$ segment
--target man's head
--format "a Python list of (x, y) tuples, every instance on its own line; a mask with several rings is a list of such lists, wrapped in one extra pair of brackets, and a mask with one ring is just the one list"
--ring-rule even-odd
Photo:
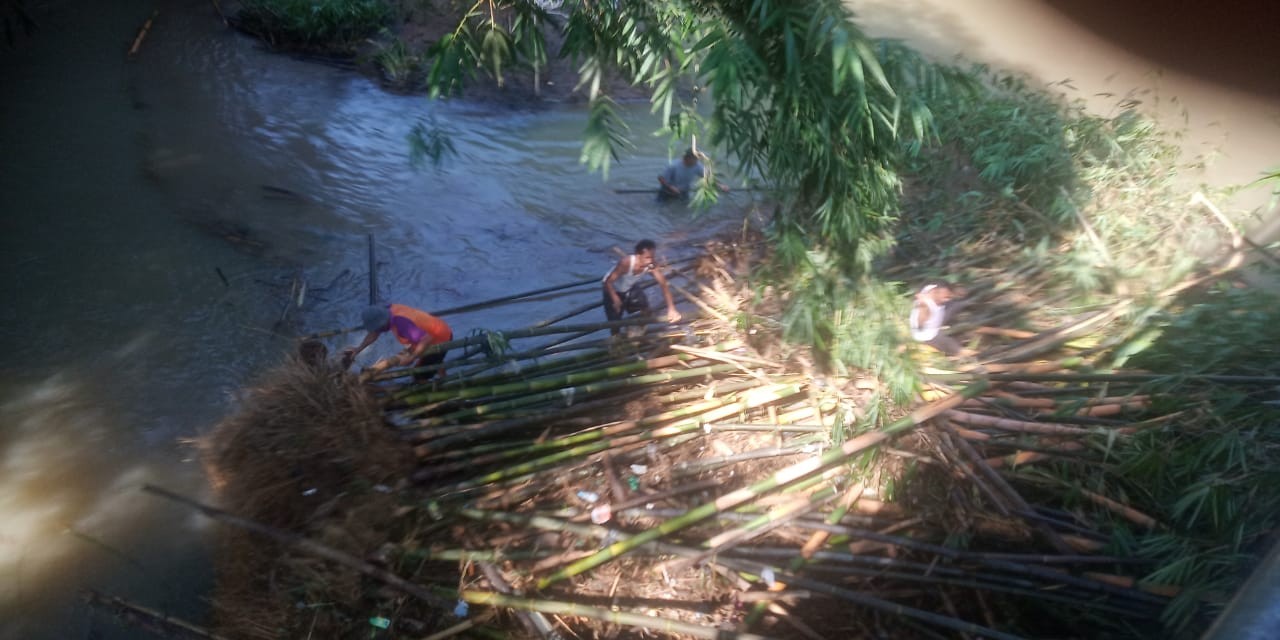
[(389, 328), (391, 317), (389, 307), (373, 305), (364, 309), (361, 316), (362, 327), (369, 332), (384, 332)]
[(939, 282), (932, 285), (932, 289), (929, 291), (935, 303), (941, 304), (945, 304), (956, 298), (963, 297), (965, 292), (962, 288), (947, 282)]
[(683, 154), (683, 164), (686, 166), (691, 167), (697, 164), (699, 158), (696, 152), (691, 147)]
[(643, 239), (636, 244), (634, 253), (641, 259), (642, 264), (647, 265), (653, 262), (656, 247), (656, 243), (650, 239)]

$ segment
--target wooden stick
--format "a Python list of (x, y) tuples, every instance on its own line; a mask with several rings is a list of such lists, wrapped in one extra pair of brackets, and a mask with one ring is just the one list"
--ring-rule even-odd
[(1053, 423), (1045, 423), (1031, 422), (969, 413), (953, 409), (946, 412), (947, 418), (955, 421), (974, 426), (986, 427), (1021, 433), (1032, 433), (1050, 435), (1086, 436), (1096, 434), (1095, 430)]
[(157, 9), (152, 12), (151, 16), (147, 19), (134, 40), (128, 52), (129, 57), (135, 56), (159, 12)]
[(91, 606), (105, 609), (113, 613), (116, 618), (150, 630), (158, 631), (171, 638), (209, 640), (229, 640), (224, 636), (218, 635), (202, 627), (151, 608), (133, 603), (116, 596), (110, 596), (93, 589), (83, 589), (80, 593), (85, 602)]
[(367, 234), (368, 256), (368, 261), (369, 269), (368, 273), (369, 285), (369, 305), (373, 305), (377, 304), (377, 295), (378, 291), (377, 280), (377, 271), (375, 255), (375, 244), (373, 234)]
[(1147, 528), (1156, 528), (1162, 526), (1156, 519), (1128, 506), (1094, 492), (1087, 490), (1081, 489), (1081, 494), (1096, 504), (1100, 505), (1134, 523)]

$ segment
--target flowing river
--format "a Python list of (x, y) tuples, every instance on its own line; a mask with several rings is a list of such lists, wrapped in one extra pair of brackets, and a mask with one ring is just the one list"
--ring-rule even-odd
[[(604, 181), (578, 164), (583, 113), (571, 107), (514, 109), (395, 95), (352, 73), (265, 52), (256, 42), (225, 29), (206, 0), (28, 1), (42, 30), (0, 54), (0, 205), (3, 209), (0, 360), (0, 639), (137, 638), (79, 602), (78, 589), (93, 588), (199, 622), (208, 614), (210, 526), (189, 512), (139, 492), (145, 482), (207, 499), (206, 481), (189, 441), (234, 408), (238, 391), (292, 346), (273, 332), (318, 331), (350, 325), (368, 298), (366, 237), (375, 237), (381, 297), (434, 310), (601, 275), (613, 260), (610, 250), (652, 236), (679, 258), (686, 243), (738, 218), (746, 197), (733, 195), (704, 218), (612, 189), (650, 186), (669, 153), (663, 141), (645, 135), (653, 122), (641, 104), (632, 109), (639, 148)], [(903, 15), (900, 3), (867, 3), (865, 15), (877, 31), (907, 30), (912, 41), (945, 54), (961, 50), (980, 57), (1001, 32), (952, 17), (943, 3), (919, 2), (919, 14)], [(577, 298), (549, 300), (449, 318), (457, 331), (524, 326), (599, 295), (592, 291)], [(411, 170), (406, 137), (415, 124), (433, 118), (452, 134), (459, 155), (439, 169)], [(1262, 113), (1274, 118), (1275, 103), (1234, 100), (1213, 117), (1236, 125)], [(1222, 135), (1280, 147), (1275, 129), (1226, 131)], [(157, 7), (154, 24), (133, 60), (125, 55), (139, 28)]]

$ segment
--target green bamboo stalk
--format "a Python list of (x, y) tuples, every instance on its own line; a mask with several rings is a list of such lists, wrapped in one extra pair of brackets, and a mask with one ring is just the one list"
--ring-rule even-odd
[[(560, 400), (586, 399), (593, 395), (623, 389), (672, 382), (705, 376), (712, 376), (733, 371), (738, 368), (733, 365), (721, 364), (680, 371), (661, 372), (647, 375), (627, 377), (613, 380), (604, 380), (571, 386), (561, 378), (562, 386), (549, 391), (517, 397), (513, 399), (480, 405), (440, 416), (421, 420), (420, 425), (425, 427), (489, 414), (500, 410), (542, 402)], [(412, 417), (419, 414), (411, 410), (403, 413), (404, 417)]]
[(701, 546), (714, 553), (722, 552), (732, 546), (784, 525), (818, 508), (838, 496), (832, 488), (825, 488), (810, 495), (775, 507), (740, 526), (720, 533), (705, 541)]
[[(1219, 375), (1215, 374), (1149, 373), (1044, 373), (1038, 374), (998, 373), (982, 376), (993, 381), (1064, 382), (1156, 382), (1160, 381), (1181, 382), (1209, 382), (1223, 384), (1280, 384), (1280, 376)], [(926, 379), (932, 381), (961, 381), (974, 378), (973, 374), (954, 373), (956, 374), (937, 374), (927, 375)]]
[[(487, 386), (477, 386), (423, 393), (405, 398), (407, 404), (428, 403), (449, 399), (468, 399), (550, 389), (558, 387), (575, 385), (603, 378), (615, 377), (641, 371), (664, 368), (678, 363), (698, 360), (699, 356), (692, 354), (673, 354), (639, 361), (625, 362), (586, 372), (556, 376), (539, 377), (534, 379)], [(741, 343), (735, 339), (716, 344), (713, 348), (718, 351), (723, 351), (738, 347)]]
[(666, 618), (623, 612), (605, 608), (570, 603), (502, 595), (497, 593), (476, 591), (463, 591), (458, 597), (473, 605), (500, 606), (521, 610), (556, 615), (584, 617), (620, 625), (645, 628), (675, 636), (682, 635), (709, 640), (766, 640), (766, 636), (726, 631), (714, 626), (703, 626)]
[[(477, 423), (417, 430), (422, 435), (446, 431), (442, 437), (434, 438), (414, 449), (421, 458), (431, 457), (439, 453), (448, 452), (445, 457), (456, 457), (462, 453), (453, 448), (456, 444), (463, 444), (484, 438), (488, 438), (514, 431), (543, 425), (550, 420), (565, 416), (617, 406), (647, 392), (639, 391), (632, 394), (612, 397), (580, 403), (575, 403), (572, 407), (561, 409), (552, 417), (538, 416), (515, 420), (497, 421), (481, 426)], [(704, 398), (708, 390), (701, 387), (656, 398), (658, 403), (666, 406)], [(753, 378), (747, 380), (718, 384), (715, 388), (716, 397), (723, 397), (729, 394), (764, 385), (764, 380)], [(771, 379), (778, 384), (793, 382), (799, 378), (779, 376)], [(806, 427), (803, 431), (826, 432), (824, 427)], [(648, 424), (656, 424), (658, 420), (646, 417), (639, 422)], [(714, 426), (704, 425), (704, 429), (716, 430)], [(606, 425), (595, 425), (602, 428)]]
[(411, 405), (436, 402), (444, 400), (462, 400), (540, 391), (568, 386), (575, 386), (601, 379), (622, 376), (642, 371), (665, 368), (695, 358), (676, 355), (669, 355), (642, 361), (613, 365), (583, 373), (544, 377), (495, 385), (470, 387), (415, 394), (404, 398), (405, 403)]
[(415, 562), (430, 561), (455, 562), (463, 561), (476, 562), (501, 562), (509, 560), (535, 560), (548, 557), (557, 552), (549, 549), (523, 550), (515, 551), (500, 549), (487, 550), (455, 549), (434, 550), (430, 549), (406, 549), (400, 554), (403, 559)]
[[(617, 424), (598, 425), (592, 429), (586, 429), (581, 433), (593, 433), (598, 429), (609, 435), (620, 433), (625, 425), (640, 426), (650, 426), (681, 417), (689, 417), (698, 413), (695, 405), (666, 411), (636, 421), (624, 422)], [(718, 398), (728, 398), (734, 393), (768, 384), (763, 380), (753, 378), (722, 385), (717, 388)], [(693, 389), (686, 392), (668, 394), (668, 396), (657, 398), (658, 403), (665, 406), (692, 401), (701, 401), (707, 392), (702, 389)], [(468, 425), (461, 425), (459, 429), (465, 431), (471, 440), (511, 430), (508, 425), (490, 425), (483, 430), (466, 430)], [(591, 408), (624, 402), (633, 396), (622, 398), (605, 398), (590, 402)], [(722, 406), (723, 402), (717, 402), (715, 397), (704, 403), (708, 409)], [(573, 412), (583, 411), (589, 403), (576, 403), (569, 409)], [(439, 442), (432, 442), (429, 447), (435, 451), (439, 451), (446, 446)], [(791, 383), (792, 379), (781, 379), (776, 382), (782, 384)], [(517, 429), (530, 425), (516, 425)], [(557, 413), (567, 413), (565, 409)], [(579, 442), (588, 442), (589, 438)]]
[(527, 474), (547, 466), (605, 450), (614, 447), (652, 440), (665, 439), (701, 429), (702, 423), (774, 402), (778, 399), (790, 396), (800, 392), (800, 386), (794, 384), (754, 390), (746, 393), (739, 401), (709, 412), (704, 416), (620, 438), (604, 439), (563, 450), (537, 459), (485, 474), (477, 478), (457, 483), (442, 493), (465, 491), (520, 475)]
[(470, 468), (477, 468), (510, 459), (523, 457), (563, 448), (568, 446), (590, 442), (647, 426), (651, 426), (679, 418), (689, 417), (715, 409), (737, 400), (731, 396), (712, 400), (665, 412), (636, 421), (626, 421), (583, 431), (576, 434), (538, 442), (530, 442), (520, 448), (494, 452), (485, 450), (491, 445), (483, 445), (469, 449), (456, 455), (467, 459), (451, 464), (438, 464), (433, 466), (431, 475), (447, 475)]
[(822, 456), (801, 462), (781, 470), (766, 479), (690, 510), (684, 517), (672, 519), (655, 528), (644, 531), (627, 541), (616, 543), (589, 557), (574, 563), (539, 581), (538, 586), (541, 590), (554, 583), (580, 574), (613, 559), (646, 542), (654, 540), (702, 521), (721, 511), (730, 510), (773, 490), (802, 479), (827, 467), (840, 463), (863, 450), (876, 445), (900, 433), (916, 427), (943, 411), (950, 409), (986, 390), (988, 386), (985, 381), (978, 381), (949, 397), (917, 409), (879, 431), (865, 434), (846, 441), (840, 448), (830, 450)]
[(415, 450), (420, 457), (429, 457), (444, 453), (454, 456), (458, 446), (481, 440), (491, 439), (510, 432), (543, 427), (554, 420), (560, 426), (577, 429), (599, 427), (599, 422), (590, 421), (586, 424), (568, 418), (572, 416), (612, 408), (645, 395), (645, 389), (635, 392), (578, 403), (566, 408), (560, 408), (552, 413), (508, 420), (499, 420), (409, 431), (411, 441), (421, 443)]
[[(451, 372), (448, 380), (438, 383), (438, 387), (443, 388), (482, 384), (510, 379), (517, 376), (532, 377), (545, 374), (549, 371), (573, 364), (578, 364), (609, 357), (608, 351), (600, 350), (588, 351), (584, 349), (582, 353), (561, 358), (547, 359), (529, 364), (517, 364), (522, 360), (540, 358), (542, 354), (528, 358), (505, 355), (500, 362), (486, 362), (470, 371)], [(398, 400), (416, 393), (421, 393), (421, 389), (410, 386), (393, 393), (392, 397)], [(504, 371), (481, 376), (477, 374), (492, 370), (493, 368), (509, 366), (516, 362), (517, 371)]]
[[(571, 333), (592, 332), (629, 326), (651, 324), (666, 324), (659, 322), (655, 322), (653, 318), (639, 317), (634, 317), (612, 321), (575, 325), (567, 325), (558, 327), (546, 326), (539, 326), (496, 331), (508, 340), (548, 335)], [(492, 332), (482, 332), (482, 333), (430, 346), (425, 349), (422, 355), (428, 355), (468, 346), (488, 343), (489, 338), (487, 334)]]
[(737, 431), (750, 432), (808, 433), (828, 433), (830, 428), (819, 425), (793, 425), (778, 423), (736, 423), (724, 422), (704, 426), (712, 432), (733, 432)]

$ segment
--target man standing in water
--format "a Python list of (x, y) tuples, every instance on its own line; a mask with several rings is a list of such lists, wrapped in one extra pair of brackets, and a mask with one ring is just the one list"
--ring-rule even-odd
[[(390, 331), (406, 348), (403, 353), (379, 361), (364, 370), (376, 372), (392, 367), (411, 365), (417, 367), (437, 365), (443, 362), (446, 352), (442, 351), (424, 356), (423, 352), (430, 346), (453, 340), (453, 334), (449, 325), (439, 318), (428, 313), (405, 305), (391, 304), (370, 306), (362, 312), (362, 326), (368, 333), (358, 346), (343, 350), (342, 369), (349, 367), (359, 353), (374, 343), (384, 333)], [(414, 376), (420, 380), (428, 380), (438, 375), (441, 371), (428, 372)]]
[[(621, 320), (624, 314), (651, 313), (649, 298), (639, 283), (644, 274), (649, 273), (659, 285), (663, 294), (667, 307), (667, 318), (670, 323), (678, 322), (682, 315), (677, 311), (665, 277), (653, 262), (656, 244), (653, 240), (644, 239), (636, 244), (634, 254), (621, 258), (617, 264), (603, 279), (603, 303), (608, 321)], [(610, 330), (616, 336), (620, 331), (616, 327)]]
[[(675, 198), (688, 198), (700, 180), (704, 179), (706, 171), (699, 158), (699, 154), (693, 149), (689, 148), (680, 159), (672, 162), (657, 178), (660, 184), (659, 197), (664, 199)], [(717, 187), (724, 192), (728, 192), (728, 187), (717, 183)]]

